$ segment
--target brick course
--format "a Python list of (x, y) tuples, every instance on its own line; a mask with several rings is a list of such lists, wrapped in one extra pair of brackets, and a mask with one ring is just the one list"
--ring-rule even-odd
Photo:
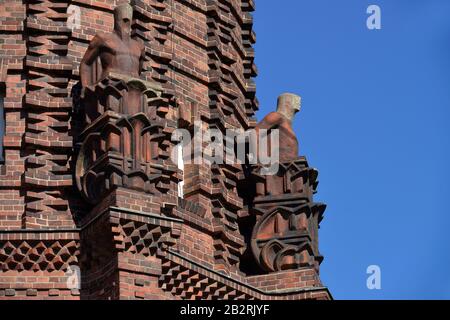
[[(5, 161), (0, 167), (0, 299), (330, 299), (330, 294), (320, 281), (317, 270), (310, 268), (267, 275), (246, 274), (240, 266), (248, 241), (240, 231), (239, 218), (249, 213), (237, 190), (242, 174), (240, 166), (223, 165), (211, 167), (204, 165), (186, 165), (184, 175), (184, 200), (177, 197), (176, 185), (172, 181), (166, 194), (156, 196), (125, 188), (117, 188), (95, 206), (87, 204), (76, 189), (74, 181), (74, 166), (79, 146), (78, 137), (83, 129), (77, 118), (79, 110), (79, 65), (90, 40), (98, 31), (109, 32), (113, 29), (112, 9), (123, 0), (70, 0), (65, 2), (10, 0), (0, 2), (0, 80), (5, 88), (4, 104), (6, 127), (4, 139)], [(143, 79), (159, 82), (164, 90), (165, 107), (159, 109), (170, 125), (164, 129), (167, 135), (179, 124), (180, 108), (188, 114), (187, 127), (195, 120), (202, 120), (205, 128), (216, 128), (224, 132), (226, 128), (248, 129), (255, 126), (258, 103), (253, 79), (256, 75), (253, 45), (256, 37), (252, 29), (254, 0), (134, 0), (133, 36), (145, 44), (146, 52)], [(67, 272), (69, 265), (81, 268), (81, 289), (67, 287)], [(81, 13), (80, 28), (69, 29), (67, 23), (69, 5), (79, 6)]]

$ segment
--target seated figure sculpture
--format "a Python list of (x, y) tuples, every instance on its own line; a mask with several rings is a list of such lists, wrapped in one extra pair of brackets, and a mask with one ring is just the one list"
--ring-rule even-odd
[(100, 78), (106, 78), (110, 72), (115, 72), (126, 77), (130, 76), (139, 77), (145, 51), (143, 44), (131, 38), (132, 7), (129, 5), (122, 5), (115, 8), (114, 13), (114, 31), (110, 34), (101, 32), (95, 35), (90, 43), (81, 63), (80, 70), (82, 86), (86, 87), (93, 84), (96, 80), (91, 77), (92, 74), (90, 69), (98, 57), (100, 56), (103, 70)]
[[(145, 47), (142, 43), (131, 38), (131, 27), (133, 12), (132, 7), (128, 4), (124, 4), (116, 7), (114, 11), (114, 29), (112, 33), (105, 33), (101, 32), (95, 35), (90, 44), (80, 64), (80, 74), (82, 89), (82, 96), (85, 97), (87, 90), (95, 91), (95, 85), (99, 84), (106, 79), (119, 81), (124, 83), (127, 87), (126, 92), (121, 95), (121, 110), (118, 105), (110, 102), (112, 110), (123, 114), (135, 114), (141, 112), (145, 112), (145, 105), (144, 97), (152, 98), (159, 96), (162, 90), (160, 86), (156, 83), (145, 81), (139, 78), (143, 67), (143, 63), (145, 59)], [(86, 110), (92, 121), (98, 114), (92, 116), (93, 110)]]
[(277, 129), (279, 130), (279, 162), (286, 162), (294, 160), (298, 157), (298, 141), (292, 127), (292, 122), (296, 113), (300, 111), (301, 107), (301, 100), (300, 96), (288, 93), (284, 93), (278, 99), (278, 104), (277, 111), (269, 113), (256, 127), (257, 132), (262, 129), (268, 130)]
[(140, 79), (145, 59), (145, 45), (131, 37), (131, 29), (133, 9), (128, 3), (116, 7), (114, 11), (114, 30), (110, 33), (98, 33), (92, 40), (80, 64), (80, 75), (82, 88), (81, 95), (86, 127), (80, 136), (82, 143), (77, 161), (76, 176), (78, 188), (89, 202), (96, 204), (104, 194), (115, 186), (122, 186), (154, 194), (158, 185), (162, 191), (166, 190), (165, 177), (161, 164), (157, 163), (162, 151), (158, 148), (162, 145), (164, 121), (156, 110), (165, 102), (161, 97), (163, 88), (157, 83)]
[[(301, 100), (300, 96), (294, 94), (286, 93), (281, 95), (278, 99), (277, 111), (269, 113), (256, 127), (257, 136), (260, 137), (260, 130), (267, 130), (267, 136), (271, 134), (273, 130), (278, 130), (279, 139), (274, 146), (272, 143), (276, 142), (271, 139), (267, 139), (267, 149), (270, 157), (277, 147), (279, 156), (278, 159), (279, 164), (283, 164), (293, 162), (299, 158), (299, 144), (295, 133), (292, 127), (292, 122), (296, 113), (300, 111), (301, 107)], [(280, 172), (269, 174), (264, 177), (264, 183), (257, 183), (257, 194), (260, 196), (266, 195), (275, 196), (286, 194), (286, 182), (283, 181), (284, 177), (284, 173)], [(258, 141), (258, 152), (262, 145), (265, 141)]]
[[(299, 156), (299, 143), (291, 125), (296, 113), (300, 111), (301, 105), (301, 97), (286, 92), (279, 97), (277, 111), (269, 113), (256, 127), (258, 139), (257, 148), (266, 147), (270, 155), (278, 149), (279, 157), (277, 170), (270, 174), (261, 174), (262, 163), (253, 166), (251, 180), (255, 189), (254, 197), (251, 202), (251, 213), (256, 217), (256, 223), (253, 228), (251, 239), (251, 250), (256, 261), (260, 268), (266, 272), (274, 272), (311, 266), (318, 268), (321, 259), (316, 242), (316, 230), (324, 210), (324, 205), (312, 203), (312, 196), (317, 185), (317, 173), (315, 169), (309, 168), (305, 158)], [(278, 130), (279, 140), (262, 139), (265, 133), (269, 136), (274, 134), (274, 130)], [(263, 130), (267, 130), (264, 134)]]

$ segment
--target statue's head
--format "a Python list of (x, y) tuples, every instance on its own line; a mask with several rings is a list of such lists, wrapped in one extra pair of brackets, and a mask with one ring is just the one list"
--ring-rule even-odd
[(289, 93), (285, 93), (281, 95), (280, 95), (278, 99), (278, 104), (277, 111), (281, 113), (289, 119), (292, 120), (295, 114), (301, 110), (301, 97), (297, 95)]
[(114, 30), (122, 35), (130, 35), (131, 33), (131, 26), (133, 13), (133, 9), (131, 5), (129, 4), (124, 4), (117, 6), (114, 10)]

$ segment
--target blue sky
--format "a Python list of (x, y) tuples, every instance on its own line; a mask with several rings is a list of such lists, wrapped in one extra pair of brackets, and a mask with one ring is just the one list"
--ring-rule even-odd
[[(450, 299), (450, 219), (448, 201), (449, 190), (450, 138), (450, 7), (449, 0), (284, 0), (275, 2), (256, 0), (255, 29), (257, 36), (256, 53), (259, 75), (256, 80), (258, 97), (261, 105), (258, 118), (275, 109), (277, 96), (285, 91), (301, 94), (304, 108), (296, 117), (294, 126), (300, 140), (300, 153), (308, 158), (310, 165), (319, 169), (320, 185), (316, 200), (329, 205), (320, 231), (320, 249), (325, 258), (321, 270), (321, 277), (336, 299)], [(366, 26), (366, 8), (372, 4), (380, 5), (382, 15), (382, 29), (369, 31)], [(366, 270), (369, 265), (380, 265), (382, 290), (372, 291), (366, 288)]]

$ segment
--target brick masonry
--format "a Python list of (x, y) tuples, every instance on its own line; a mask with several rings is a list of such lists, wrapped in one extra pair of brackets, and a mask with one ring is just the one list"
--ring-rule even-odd
[[(249, 242), (240, 218), (248, 216), (249, 210), (238, 190), (243, 176), (241, 167), (236, 165), (186, 165), (184, 173), (184, 199), (178, 198), (176, 182), (170, 182), (164, 194), (154, 195), (119, 187), (93, 207), (85, 202), (74, 185), (75, 163), (79, 147), (78, 138), (82, 128), (77, 116), (82, 106), (79, 101), (79, 65), (90, 40), (98, 31), (109, 32), (113, 26), (113, 7), (127, 1), (113, 0), (70, 0), (58, 2), (47, 0), (0, 0), (0, 81), (4, 89), (4, 104), (6, 127), (3, 141), (5, 161), (0, 168), (0, 299), (331, 299), (330, 294), (320, 281), (317, 268), (311, 267), (266, 274), (243, 267)], [(160, 83), (164, 90), (165, 107), (158, 110), (168, 122), (164, 132), (167, 136), (177, 125), (190, 129), (194, 121), (201, 120), (205, 129), (252, 128), (256, 125), (255, 113), (258, 108), (254, 78), (257, 72), (254, 60), (255, 37), (251, 12), (256, 8), (253, 0), (134, 0), (132, 4), (134, 9), (133, 36), (145, 44), (146, 50), (143, 79)], [(67, 271), (71, 265), (81, 269), (80, 288), (69, 288)], [(76, 6), (81, 12), (80, 26), (72, 29), (67, 26), (69, 6)]]

